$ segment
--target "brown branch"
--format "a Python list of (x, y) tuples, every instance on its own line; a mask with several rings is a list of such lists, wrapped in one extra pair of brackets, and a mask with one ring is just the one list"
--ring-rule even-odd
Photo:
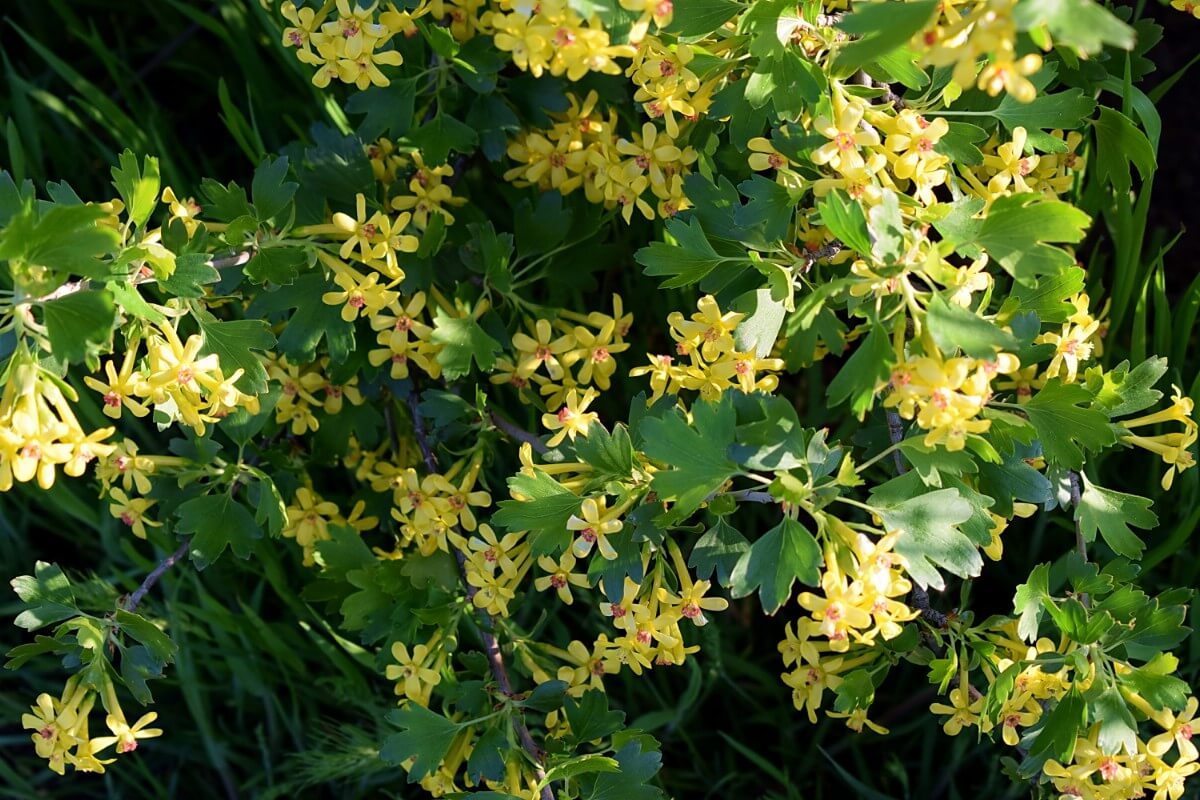
[(491, 410), (488, 415), (493, 426), (515, 440), (530, 444), (533, 450), (540, 454), (548, 453), (549, 448), (534, 434), (525, 430), (501, 415), (496, 410)]
[(191, 543), (190, 537), (182, 543), (175, 552), (164, 558), (147, 576), (139, 587), (129, 597), (124, 606), (125, 611), (134, 612), (146, 595), (166, 572), (176, 563), (186, 555)]
[[(889, 409), (886, 413), (890, 441), (894, 446), (898, 446), (903, 438), (903, 425), (898, 412)], [(898, 449), (893, 452), (893, 456), (898, 474), (905, 474), (908, 470), (907, 466), (904, 461), (902, 453)]]
[[(491, 672), (502, 694), (508, 697), (514, 696), (512, 684), (495, 631), (494, 621), (485, 609), (476, 607), (475, 611), (480, 623), (480, 635)], [(419, 410), (420, 400), (415, 384), (408, 397), (408, 404), (412, 417), (414, 435), (422, 454), (425, 465), (432, 472), (438, 472), (437, 458), (428, 440), (423, 418)], [(535, 776), (539, 784), (545, 780), (546, 775), (543, 763), (544, 753), (534, 740), (524, 721), (522, 712), (512, 715), (513, 727), (519, 741), (533, 763)], [(473, 599), (478, 589), (467, 580), (466, 556), (460, 549), (451, 545), (458, 564), (468, 603), (473, 604)], [(542, 800), (556, 800), (551, 786), (545, 784), (540, 793)], [(499, 418), (492, 412), (493, 423)], [(533, 435), (520, 431), (528, 437)]]

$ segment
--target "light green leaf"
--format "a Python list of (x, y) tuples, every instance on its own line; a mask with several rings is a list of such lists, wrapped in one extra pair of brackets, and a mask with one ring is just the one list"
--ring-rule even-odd
[(835, 62), (839, 69), (853, 71), (907, 44), (910, 39), (925, 28), (931, 21), (939, 6), (938, 0), (919, 0), (905, 3), (885, 2), (861, 3), (854, 6), (854, 11), (839, 23), (840, 28), (850, 34), (860, 37), (843, 46), (838, 53)]
[(1071, 47), (1085, 54), (1098, 53), (1106, 43), (1128, 51), (1134, 47), (1136, 40), (1135, 30), (1120, 20), (1102, 5), (1092, 0), (1024, 0), (1013, 7), (1012, 16), (1020, 31), (1026, 31), (1045, 26), (1049, 31), (1056, 45)]
[(55, 623), (79, 613), (70, 582), (58, 565), (41, 561), (36, 561), (33, 575), (18, 576), (9, 583), (25, 607), (13, 622), (17, 626), (30, 631)]
[(879, 507), (878, 513), (887, 529), (901, 532), (895, 546), (895, 551), (908, 561), (909, 573), (918, 585), (942, 590), (945, 585), (938, 566), (962, 578), (978, 576), (981, 572), (983, 563), (977, 547), (960, 528), (974, 513), (971, 504), (953, 489), (943, 489), (919, 495), (885, 507)]
[(1076, 243), (1082, 240), (1090, 220), (1088, 215), (1066, 202), (1048, 199), (1040, 195), (1025, 194), (1003, 197), (996, 200), (978, 229), (973, 244), (983, 247), (996, 261), (1020, 283), (1035, 285), (1039, 277), (1044, 275), (1055, 276), (1075, 265), (1074, 257), (1068, 252), (1049, 243)]
[(126, 149), (119, 155), (119, 166), (111, 168), (113, 183), (124, 204), (130, 221), (138, 228), (142, 228), (157, 205), (159, 200), (160, 176), (158, 159), (148, 155), (143, 159), (143, 167), (139, 169), (136, 156), (130, 149)]
[(687, 0), (675, 6), (671, 23), (664, 29), (668, 33), (684, 38), (704, 36), (722, 26), (742, 9), (741, 5), (731, 0)]
[(866, 217), (859, 203), (846, 197), (839, 189), (831, 192), (822, 200), (817, 203), (822, 223), (846, 246), (862, 255), (871, 254), (871, 241), (868, 230)]
[(935, 342), (943, 353), (952, 353), (959, 349), (972, 358), (994, 361), (998, 352), (1013, 352), (1019, 348), (1019, 343), (1013, 335), (980, 316), (960, 306), (947, 303), (940, 294), (934, 294), (927, 308), (926, 324)]
[(1022, 408), (1037, 431), (1046, 460), (1075, 471), (1083, 465), (1083, 450), (1097, 450), (1114, 442), (1116, 438), (1104, 413), (1082, 405), (1092, 402), (1090, 393), (1079, 384), (1065, 384), (1055, 378), (1040, 390)]
[(511, 531), (531, 531), (531, 544), (534, 555), (554, 555), (569, 547), (572, 535), (566, 528), (567, 519), (580, 510), (581, 499), (544, 472), (537, 472), (532, 476), (518, 474), (508, 479), (508, 485), (511, 492), (521, 495), (523, 499), (502, 500), (498, 503), (499, 509), (492, 517), (492, 522)]
[(52, 351), (57, 358), (74, 364), (108, 351), (111, 341), (115, 315), (115, 307), (112, 293), (106, 290), (85, 290), (72, 293), (44, 304), (42, 308)]
[(662, 284), (662, 288), (677, 288), (697, 283), (725, 260), (712, 248), (697, 217), (693, 219), (687, 223), (677, 219), (668, 220), (666, 230), (675, 239), (675, 245), (664, 242), (653, 242), (636, 252), (634, 260), (645, 268), (644, 273), (656, 277), (669, 276)]
[(895, 358), (890, 339), (882, 327), (875, 325), (827, 387), (827, 395), (831, 407), (850, 399), (852, 412), (859, 417), (871, 406), (878, 388), (888, 380)]

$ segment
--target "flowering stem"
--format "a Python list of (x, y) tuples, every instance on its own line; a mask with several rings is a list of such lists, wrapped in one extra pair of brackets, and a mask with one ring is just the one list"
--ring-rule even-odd
[[(492, 675), (502, 694), (510, 698), (513, 694), (512, 685), (495, 632), (494, 621), (485, 609), (476, 607), (476, 613), (479, 619), (479, 632)], [(550, 785), (543, 785), (546, 775), (543, 763), (543, 752), (533, 739), (521, 714), (517, 713), (512, 716), (513, 727), (518, 739), (532, 762), (535, 777), (541, 787), (540, 794), (541, 800), (556, 800)], [(425, 465), (430, 471), (436, 473), (438, 468), (436, 457), (428, 441), (423, 418), (419, 410), (420, 398), (415, 385), (408, 397), (408, 404), (412, 417), (414, 434), (422, 454)], [(451, 544), (466, 591), (467, 602), (472, 603), (477, 590), (467, 579), (465, 554)], [(493, 412), (493, 421), (497, 417)]]
[(191, 541), (190, 537), (182, 543), (174, 552), (162, 560), (147, 576), (139, 587), (130, 596), (123, 607), (125, 611), (134, 612), (145, 596), (165, 573), (170, 568), (187, 554)]

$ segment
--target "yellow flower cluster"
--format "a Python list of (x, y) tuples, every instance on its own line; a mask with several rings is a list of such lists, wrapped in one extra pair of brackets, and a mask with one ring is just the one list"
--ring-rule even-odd
[(892, 550), (901, 533), (893, 532), (874, 540), (862, 533), (856, 534), (839, 521), (830, 525), (843, 541), (828, 543), (825, 549), (825, 568), (820, 583), (822, 595), (806, 592), (797, 596), (798, 603), (811, 613), (811, 625), (807, 628), (827, 637), (831, 651), (845, 653), (852, 644), (873, 645), (877, 637), (885, 641), (895, 638), (902, 632), (902, 623), (916, 618), (918, 613), (896, 599), (909, 593), (913, 586), (904, 573), (905, 560)]
[(393, 502), (392, 517), (401, 524), (401, 541), (398, 547), (406, 547), (414, 543), (421, 554), (428, 555), (438, 550), (449, 552), (447, 533), (457, 527), (468, 532), (474, 532), (479, 525), (473, 509), (485, 509), (491, 506), (492, 498), (488, 492), (476, 488), (483, 456), (483, 450), (477, 450), (470, 460), (462, 459), (445, 472), (420, 476), (416, 469), (381, 460), (375, 463), (364, 474), (375, 492), (391, 492)]
[(1125, 432), (1119, 438), (1123, 443), (1140, 447), (1159, 456), (1168, 467), (1161, 483), (1164, 490), (1169, 490), (1173, 484), (1175, 474), (1195, 466), (1196, 462), (1191, 450), (1200, 435), (1200, 427), (1192, 417), (1194, 404), (1191, 398), (1183, 395), (1181, 389), (1175, 385), (1171, 405), (1166, 409), (1133, 419), (1121, 420), (1120, 424), (1125, 430), (1177, 421), (1183, 425), (1183, 430), (1154, 436), (1148, 436)]
[[(942, 95), (948, 100), (953, 100), (965, 89), (973, 85), (993, 96), (1005, 91), (1024, 104), (1036, 98), (1036, 88), (1027, 78), (1042, 67), (1042, 57), (1036, 53), (1016, 57), (1017, 30), (1011, 14), (1018, 0), (983, 0), (972, 4), (959, 1), (940, 3), (938, 18), (934, 25), (915, 37), (912, 43), (913, 49), (922, 54), (921, 63), (926, 66), (944, 67), (953, 66), (951, 84)], [(981, 71), (979, 62), (982, 58), (985, 64)]]
[(335, 384), (326, 377), (325, 372), (329, 365), (329, 357), (323, 357), (316, 362), (299, 366), (290, 363), (285, 356), (268, 355), (264, 357), (269, 377), (281, 384), (280, 396), (274, 408), (275, 421), (290, 428), (292, 434), (299, 435), (318, 430), (320, 424), (313, 410), (319, 408), (329, 415), (339, 414), (347, 400), (355, 406), (363, 404), (363, 398), (358, 388), (358, 375), (353, 376), (345, 384)]
[(933, 355), (908, 358), (893, 369), (890, 380), (891, 391), (883, 402), (886, 408), (896, 408), (901, 417), (915, 420), (927, 433), (923, 443), (929, 447), (940, 445), (951, 451), (964, 449), (967, 435), (981, 433), (989, 429), (990, 421), (978, 417), (992, 395), (991, 381), (997, 374), (1010, 375), (1017, 373), (1021, 365), (1013, 354), (999, 353), (993, 362), (963, 357), (945, 359), (932, 347)]
[[(563, 309), (558, 310), (556, 319), (541, 318), (524, 320), (528, 332), (519, 331), (512, 336), (513, 358), (499, 358), (489, 381), (495, 384), (509, 384), (518, 389), (522, 400), (528, 402), (526, 392), (536, 386), (550, 408), (574, 409), (561, 412), (569, 417), (575, 410), (582, 411), (596, 394), (593, 385), (602, 391), (609, 389), (617, 366), (614, 356), (629, 348), (626, 340), (633, 322), (633, 315), (625, 312), (622, 297), (613, 294), (611, 314), (599, 311), (583, 314)], [(552, 430), (559, 430), (562, 425), (550, 425)], [(581, 430), (586, 434), (586, 423)]]
[(92, 737), (88, 729), (89, 717), (99, 695), (76, 675), (67, 680), (61, 697), (56, 698), (47, 693), (40, 694), (30, 712), (22, 715), (21, 724), (24, 729), (33, 731), (31, 738), (38, 756), (47, 759), (49, 768), (61, 776), (68, 765), (78, 772), (104, 773), (106, 765), (113, 763), (113, 758), (103, 759), (98, 756), (104, 750), (116, 744), (116, 753), (123, 754), (136, 750), (139, 740), (161, 736), (162, 729), (147, 727), (157, 719), (157, 712), (148, 712), (131, 725), (127, 722), (110, 679), (103, 677), (103, 706), (108, 713), (104, 721), (112, 735)]
[(366, 504), (361, 500), (357, 501), (348, 516), (343, 517), (335, 503), (323, 500), (312, 488), (302, 487), (297, 490), (292, 504), (286, 507), (286, 522), (281, 534), (294, 539), (303, 550), (303, 562), (305, 566), (312, 566), (318, 563), (317, 543), (330, 540), (329, 526), (348, 526), (361, 533), (378, 527), (378, 517), (362, 517)]
[(565, 76), (572, 81), (578, 81), (590, 72), (619, 75), (622, 69), (614, 59), (632, 57), (635, 51), (631, 45), (614, 45), (597, 15), (586, 21), (564, 0), (499, 0), (500, 10), (485, 12), (481, 19), (482, 26), (493, 31), (495, 45), (500, 50), (510, 53), (513, 64), (539, 78), (545, 71), (554, 76)]
[[(118, 420), (125, 408), (138, 418), (149, 414), (148, 404), (153, 405), (156, 412), (190, 427), (200, 436), (204, 435), (207, 424), (214, 423), (240, 406), (255, 415), (260, 407), (258, 397), (241, 392), (235, 385), (245, 370), (238, 368), (228, 376), (224, 375), (217, 355), (213, 353), (200, 356), (205, 340), (200, 334), (192, 334), (184, 343), (171, 322), (165, 321), (152, 328), (148, 339), (127, 341), (125, 354), (118, 371), (113, 359), (105, 363), (106, 382), (87, 375), (84, 380), (88, 386), (102, 395), (105, 415)], [(144, 342), (146, 356), (141, 370), (135, 369), (140, 348)]]
[[(394, 49), (385, 49), (394, 35), (416, 33), (413, 20), (427, 11), (425, 4), (413, 12), (400, 12), (391, 3), (384, 12), (377, 14), (378, 1), (367, 8), (360, 6), (351, 7), (349, 0), (326, 2), (318, 9), (298, 8), (289, 0), (280, 7), (280, 13), (292, 24), (283, 31), (282, 42), (285, 47), (294, 47), (301, 62), (318, 68), (312, 79), (313, 85), (323, 88), (336, 79), (363, 90), (373, 85), (388, 86), (390, 82), (378, 65), (398, 66), (404, 62), (400, 52)], [(327, 22), (330, 12), (337, 10), (336, 16)]]
[(1050, 135), (1062, 141), (1061, 147), (1066, 148), (1062, 153), (1034, 154), (1028, 146), (1028, 132), (1022, 126), (1012, 130), (1012, 139), (1005, 143), (994, 134), (983, 146), (983, 164), (975, 169), (964, 165), (955, 165), (965, 182), (964, 190), (983, 199), (988, 207), (998, 197), (1015, 193), (1040, 192), (1050, 197), (1055, 197), (1072, 189), (1076, 177), (1085, 165), (1085, 158), (1076, 152), (1082, 141), (1082, 135), (1077, 132), (1052, 131)]
[(1200, 19), (1200, 4), (1192, 0), (1171, 0), (1170, 7), (1190, 15), (1197, 19)]
[(500, 538), (487, 523), (478, 526), (473, 535), (468, 538), (450, 528), (446, 535), (448, 540), (465, 558), (462, 566), (469, 586), (468, 592), (475, 607), (483, 610), (494, 617), (509, 617), (509, 603), (514, 599), (517, 587), (522, 583), (532, 564), (532, 550), (524, 532), (511, 532)]
[(527, 130), (509, 143), (507, 155), (519, 165), (506, 171), (503, 177), (518, 186), (534, 185), (543, 191), (555, 189), (565, 195), (581, 188), (589, 201), (610, 209), (620, 207), (623, 218), (629, 223), (635, 210), (650, 220), (656, 215), (669, 218), (689, 206), (683, 192), (683, 180), (699, 156), (691, 146), (679, 147), (671, 133), (659, 130), (652, 122), (647, 122), (628, 139), (617, 136), (617, 118), (614, 110), (606, 117), (595, 108), (599, 97), (593, 90), (581, 103), (576, 96), (568, 94), (569, 108), (562, 113), (550, 115), (555, 124), (546, 131)]
[(390, 376), (394, 379), (403, 379), (409, 377), (410, 365), (414, 364), (433, 379), (441, 375), (441, 366), (435, 358), (441, 347), (431, 340), (432, 328), (422, 320), (426, 302), (426, 295), (419, 291), (405, 302), (398, 298), (391, 300), (384, 310), (372, 316), (370, 320), (372, 329), (377, 331), (377, 343), (382, 347), (368, 351), (368, 360), (374, 367), (390, 362)]
[(682, 389), (698, 391), (704, 399), (715, 400), (727, 389), (734, 388), (746, 393), (757, 391), (772, 393), (778, 385), (778, 377), (774, 373), (784, 368), (783, 360), (776, 358), (759, 358), (756, 353), (759, 342), (750, 342), (745, 350), (737, 350), (735, 332), (746, 315), (736, 312), (723, 312), (714, 297), (706, 295), (697, 302), (697, 312), (687, 319), (682, 312), (673, 312), (667, 317), (671, 335), (676, 344), (676, 356), (688, 359), (682, 363), (676, 363), (675, 356), (647, 354), (649, 365), (631, 369), (630, 376), (649, 375), (653, 400), (667, 394), (676, 394)]
[(67, 399), (77, 399), (73, 389), (37, 364), (22, 346), (9, 362), (4, 377), (3, 392), (0, 396), (0, 492), (8, 491), (15, 481), (24, 483), (36, 479), (41, 488), (48, 489), (53, 485), (58, 467), (71, 477), (80, 476), (94, 459), (108, 455), (114, 447), (104, 442), (115, 431), (109, 426), (85, 434)]
[[(785, 638), (778, 646), (784, 667), (791, 670), (781, 675), (782, 682), (791, 689), (794, 707), (799, 711), (805, 711), (811, 723), (816, 724), (826, 690), (836, 691), (843, 681), (844, 674), (872, 663), (881, 655), (878, 649), (866, 647), (856, 648), (854, 652), (833, 653), (829, 641), (813, 641), (820, 633), (820, 624), (807, 617), (796, 622), (794, 629), (790, 624), (785, 626)], [(888, 732), (866, 718), (866, 709), (857, 709), (846, 722), (858, 733), (864, 724), (880, 734)], [(837, 712), (825, 711), (828, 716), (837, 717)]]
[(663, 119), (668, 136), (676, 139), (681, 134), (676, 114), (691, 122), (697, 121), (700, 115), (706, 113), (711, 104), (712, 97), (720, 81), (719, 74), (702, 81), (689, 67), (695, 56), (695, 50), (688, 44), (667, 45), (657, 38), (651, 37), (640, 42), (631, 64), (625, 73), (637, 88), (633, 100), (642, 103), (643, 111), (652, 119)]
[[(1048, 759), (1042, 769), (1062, 800), (1130, 800), (1141, 797), (1153, 797), (1157, 800), (1178, 800), (1183, 796), (1185, 779), (1199, 771), (1197, 747), (1191, 742), (1198, 702), (1193, 696), (1178, 714), (1166, 708), (1155, 709), (1139, 694), (1125, 687), (1121, 695), (1145, 718), (1162, 730), (1147, 741), (1137, 736), (1135, 752), (1106, 753), (1098, 743), (1100, 724), (1091, 726), (1086, 736), (1077, 738), (1070, 764)], [(1039, 723), (1047, 704), (1062, 699), (1073, 685), (1085, 692), (1094, 679), (1096, 667), (1091, 664), (1088, 674), (1072, 676), (1071, 659), (1053, 673), (1045, 671), (1037, 659), (1048, 654), (1066, 655), (1077, 647), (1073, 642), (1057, 648), (1050, 639), (1041, 638), (1031, 647), (1018, 638), (1016, 620), (984, 632), (984, 639), (994, 647), (989, 656), (977, 649), (981, 659), (979, 672), (989, 685), (1015, 665), (1019, 667), (1010, 696), (994, 716), (984, 716), (984, 693), (970, 684), (966, 667), (961, 667), (946, 702), (934, 702), (929, 710), (944, 717), (943, 730), (952, 737), (966, 728), (976, 728), (983, 734), (997, 734), (1007, 745), (1016, 747), (1021, 741), (1022, 731)], [(1117, 674), (1128, 673), (1132, 667), (1122, 662), (1113, 662), (1112, 667)]]

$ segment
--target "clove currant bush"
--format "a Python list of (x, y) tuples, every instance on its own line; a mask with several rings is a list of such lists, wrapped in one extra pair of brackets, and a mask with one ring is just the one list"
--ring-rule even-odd
[(1196, 40), (1200, 6), (1063, 0), (379, 0), (223, 0), (210, 4), (27, 4), (1, 32), (8, 91), (0, 104), (0, 561), (15, 593), (6, 596), (1, 778), (11, 797), (438, 797), (507, 800), (858, 796), (1179, 800), (1200, 795), (1194, 692), (1200, 649), (1187, 624), (1197, 578), (1196, 329), (1200, 290), (1179, 224), (1159, 224), (1159, 207), (1193, 208), (1194, 197), (1151, 190), (1192, 157), (1167, 108), (1188, 106), (1186, 68), (1155, 69), (1157, 55)]

